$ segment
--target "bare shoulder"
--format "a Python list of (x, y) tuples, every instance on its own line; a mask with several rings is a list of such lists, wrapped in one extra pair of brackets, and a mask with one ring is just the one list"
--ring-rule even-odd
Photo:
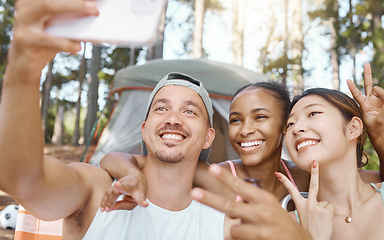
[(207, 171), (210, 164), (204, 161), (200, 161), (200, 159), (197, 164), (197, 170), (195, 171), (203, 171), (203, 172)]
[[(208, 173), (208, 168), (210, 165), (208, 162), (202, 161), (199, 160), (197, 164), (197, 168), (196, 172), (203, 173)], [(224, 168), (225, 169), (230, 170), (230, 168), (229, 164), (225, 161), (224, 162), (216, 163), (214, 164), (217, 164)]]
[(235, 159), (237, 160), (228, 160), (220, 163), (220, 167), (221, 166), (228, 170), (229, 171), (231, 171), (231, 167), (229, 162), (232, 162), (235, 167), (235, 169), (241, 168), (242, 170), (243, 168), (243, 164), (241, 160), (239, 159)]
[(383, 186), (384, 182), (379, 182), (375, 183), (370, 183), (375, 186), (376, 186), (377, 189), (381, 189)]

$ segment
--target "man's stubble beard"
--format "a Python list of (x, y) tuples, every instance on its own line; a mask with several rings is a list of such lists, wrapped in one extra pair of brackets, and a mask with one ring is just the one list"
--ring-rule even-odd
[(156, 157), (161, 161), (167, 163), (177, 163), (182, 161), (183, 159), (183, 157), (181, 153), (166, 153), (165, 151), (161, 151), (159, 150), (155, 152)]

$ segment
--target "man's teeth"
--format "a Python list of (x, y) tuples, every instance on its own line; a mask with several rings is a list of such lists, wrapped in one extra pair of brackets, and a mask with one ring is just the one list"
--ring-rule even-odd
[(315, 145), (316, 143), (316, 142), (312, 140), (307, 140), (309, 141), (305, 141), (301, 143), (297, 146), (297, 150), (301, 149), (303, 147), (310, 145)]
[(241, 145), (242, 148), (249, 147), (253, 147), (258, 146), (264, 142), (265, 141), (260, 140), (259, 141), (247, 142), (242, 142)]
[(172, 134), (165, 134), (161, 137), (164, 139), (169, 139), (178, 140), (182, 140), (182, 137), (180, 135)]

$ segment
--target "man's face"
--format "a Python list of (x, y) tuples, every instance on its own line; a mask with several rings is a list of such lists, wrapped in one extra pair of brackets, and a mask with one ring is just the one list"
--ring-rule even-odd
[(199, 95), (193, 90), (186, 87), (174, 85), (169, 85), (160, 89), (155, 96), (152, 102), (147, 119), (142, 126), (143, 139), (147, 146), (149, 155), (153, 155), (163, 162), (174, 163), (180, 162), (185, 158), (193, 158), (197, 160), (201, 150), (209, 147), (213, 141), (214, 135), (214, 130), (209, 127), (208, 115), (204, 104)]

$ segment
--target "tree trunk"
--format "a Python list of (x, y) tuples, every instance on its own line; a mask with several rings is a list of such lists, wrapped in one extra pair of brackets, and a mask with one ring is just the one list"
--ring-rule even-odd
[(205, 10), (204, 8), (205, 0), (195, 0), (195, 9), (194, 16), (195, 24), (194, 22), (193, 42), (193, 54), (195, 58), (201, 58), (203, 55), (202, 38), (203, 32), (204, 14)]
[[(156, 41), (153, 46), (149, 47), (148, 48), (146, 58), (146, 60), (161, 59), (163, 58), (163, 54), (164, 36), (165, 25), (166, 11), (167, 7), (165, 7), (160, 20), (157, 40)], [(134, 55), (134, 51), (133, 50), (133, 55)], [(131, 49), (132, 52), (133, 49)]]
[[(273, 37), (277, 23), (277, 19), (275, 14), (272, 14), (271, 18), (269, 22), (269, 27), (270, 31), (269, 32), (266, 40), (263, 46), (260, 51), (259, 64), (260, 62), (259, 71), (263, 73), (264, 71), (266, 60), (268, 52), (268, 47), (271, 43), (273, 39)], [(273, 6), (273, 2), (269, 2), (271, 8)]]
[(133, 66), (135, 63), (135, 48), (131, 47), (130, 50), (130, 51), (129, 66)]
[(87, 143), (92, 139), (91, 132), (94, 124), (95, 124), (97, 117), (97, 113), (99, 108), (98, 103), (98, 88), (99, 84), (98, 73), (100, 71), (101, 47), (99, 46), (93, 46), (90, 70), (90, 76), (88, 94), (88, 106), (87, 113), (84, 125), (84, 136)]
[(292, 70), (294, 89), (294, 94), (300, 94), (304, 89), (303, 69), (302, 64), (302, 55), (304, 48), (303, 40), (302, 19), (302, 0), (293, 0), (291, 6), (294, 6), (292, 14), (293, 19), (292, 28), (290, 32), (290, 36), (292, 44), (292, 60), (293, 58)]
[(336, 37), (337, 33), (336, 34), (334, 27), (333, 29), (333, 24), (330, 24), (331, 36), (330, 43), (331, 47), (330, 51), (331, 55), (332, 75), (332, 83), (333, 89), (340, 89), (340, 85), (339, 68), (339, 57), (337, 51), (337, 41)]
[(61, 145), (63, 144), (64, 126), (64, 119), (65, 107), (63, 106), (59, 106), (55, 121), (53, 137), (52, 138), (52, 143), (56, 145)]
[[(285, 16), (284, 14), (285, 19), (285, 23), (284, 40), (284, 56), (287, 61), (288, 59), (288, 47), (289, 31), (288, 27), (289, 9), (289, 0), (284, 0), (284, 6)], [(287, 67), (288, 61), (287, 63), (283, 68), (283, 72), (281, 75), (282, 79), (282, 83), (285, 85), (287, 84), (288, 66)]]
[[(355, 40), (361, 36), (352, 36), (350, 40), (352, 41), (351, 44), (351, 57), (353, 61), (353, 80), (356, 85), (357, 85), (356, 69), (357, 65), (356, 59), (357, 49), (357, 41)], [(350, 16), (349, 23), (350, 21), (350, 26), (353, 26), (353, 5), (352, 0), (349, 0), (349, 10)]]
[(244, 16), (245, 12), (244, 5), (244, 0), (233, 0), (232, 3), (232, 63), (241, 66), (243, 65), (243, 53), (244, 45), (243, 47), (244, 37)]
[(75, 129), (72, 141), (73, 145), (77, 146), (78, 144), (79, 146), (80, 132), (81, 134), (80, 127), (80, 122), (81, 102), (81, 98), (82, 88), (86, 70), (86, 59), (85, 55), (86, 49), (86, 44), (84, 44), (84, 50), (79, 71), (78, 79), (79, 83), (78, 94), (78, 100), (77, 100), (75, 108), (76, 108), (76, 114)]
[(49, 61), (47, 76), (46, 74), (46, 79), (43, 85), (42, 94), (41, 113), (42, 122), (42, 126), (45, 133), (45, 131), (47, 123), (48, 116), (48, 112), (50, 100), (50, 92), (52, 88), (53, 75), (52, 71), (53, 69), (54, 61), (53, 59), (50, 63)]
[(340, 57), (338, 51), (338, 46), (337, 42), (338, 36), (338, 27), (336, 27), (340, 24), (338, 22), (339, 17), (338, 10), (338, 3), (336, 0), (331, 7), (332, 11), (332, 17), (329, 18), (329, 27), (331, 35), (330, 43), (330, 47), (332, 71), (332, 81), (333, 89), (340, 89), (340, 73), (339, 69), (340, 63)]
[(357, 51), (356, 45), (355, 43), (351, 43), (354, 44), (351, 47), (351, 57), (353, 61), (353, 80), (356, 85), (357, 85), (356, 66), (357, 67), (356, 55)]
[(384, 32), (381, 19), (383, 14), (379, 11), (375, 11), (377, 12), (374, 12), (373, 21), (373, 39), (376, 39), (373, 43), (373, 59), (372, 64), (378, 66), (377, 68), (373, 68), (372, 73), (373, 79), (373, 83), (375, 84), (379, 84), (382, 77), (382, 67), (384, 62), (382, 59), (382, 55), (384, 51), (383, 43), (382, 45), (379, 40), (379, 43), (378, 40), (383, 38), (376, 35), (380, 34), (381, 36), (380, 32)]

